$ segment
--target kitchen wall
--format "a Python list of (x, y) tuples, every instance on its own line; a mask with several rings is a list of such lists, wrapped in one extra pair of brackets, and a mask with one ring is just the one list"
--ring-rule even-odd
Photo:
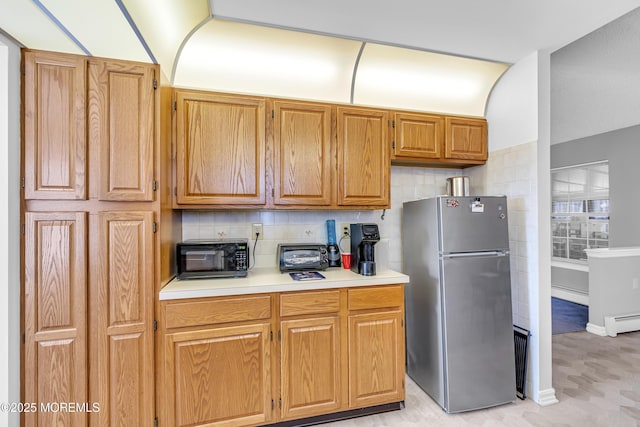
[[(334, 218), (338, 234), (341, 223), (373, 222), (378, 224), (382, 241), (376, 245), (376, 255), (379, 261), (396, 271), (402, 271), (401, 219), (403, 202), (445, 194), (446, 177), (461, 175), (462, 171), (458, 169), (451, 169), (392, 166), (391, 177), (391, 208), (387, 209), (382, 220), (383, 210), (345, 211), (288, 211), (191, 211), (185, 210), (182, 215), (183, 239), (204, 238), (225, 238), (234, 237), (251, 238), (251, 223), (258, 222), (264, 224), (264, 240), (259, 241), (256, 248), (255, 267), (276, 267), (276, 245), (281, 242), (315, 242), (326, 243), (327, 239), (325, 220)], [(342, 249), (349, 249), (348, 241), (342, 241)], [(473, 182), (471, 188), (473, 192)]]
[[(640, 228), (637, 214), (640, 210), (640, 197), (629, 196), (638, 193), (637, 186), (640, 181), (640, 169), (637, 162), (640, 157), (640, 125), (552, 145), (551, 150), (551, 167), (563, 167), (605, 160), (609, 161), (609, 186), (610, 208), (609, 247), (640, 246)], [(588, 294), (588, 273), (581, 271), (572, 271), (568, 268), (554, 267), (552, 271), (552, 283), (555, 295), (562, 297), (561, 291), (568, 290), (573, 293), (565, 297), (578, 303), (581, 294)]]
[(551, 143), (555, 144), (640, 124), (640, 7), (597, 30), (552, 53), (551, 58), (551, 100), (553, 113), (551, 120)]
[[(621, 129), (553, 145), (551, 149), (551, 164), (552, 168), (569, 166), (605, 160), (609, 162), (610, 223), (609, 232), (609, 242), (611, 247), (640, 246), (640, 222), (637, 217), (640, 210), (640, 197), (638, 197), (638, 183), (640, 183), (640, 125)], [(638, 95), (640, 99), (640, 70), (638, 76)], [(640, 42), (637, 49), (640, 51)], [(640, 26), (640, 18), (638, 24)]]
[(540, 83), (541, 79), (548, 78), (548, 53), (540, 54), (536, 52), (511, 67), (502, 77), (492, 92), (487, 109), (489, 128), (489, 162), (485, 165), (462, 170), (404, 167), (392, 166), (391, 209), (387, 210), (384, 222), (379, 218), (383, 211), (303, 211), (205, 212), (183, 211), (183, 238), (232, 237), (250, 237), (251, 222), (263, 222), (266, 239), (257, 245), (257, 266), (275, 266), (275, 246), (277, 241), (326, 241), (324, 221), (329, 218), (335, 219), (338, 226), (342, 222), (375, 222), (379, 224), (382, 237), (388, 241), (388, 267), (402, 271), (400, 228), (402, 202), (444, 193), (446, 177), (468, 174), (471, 178), (471, 193), (484, 195), (505, 194), (509, 199), (512, 276), (512, 290), (514, 323), (531, 330), (532, 336), (530, 344), (529, 396), (540, 404), (556, 403), (555, 394), (551, 384), (551, 351), (549, 255), (543, 259), (539, 244), (550, 246), (550, 237), (541, 242), (539, 234), (545, 230), (539, 226), (540, 209), (538, 180), (542, 169), (548, 181), (548, 137), (540, 138), (538, 134), (541, 126), (548, 132), (548, 123), (540, 124), (539, 115), (548, 115), (548, 104), (539, 105), (540, 91), (548, 90), (548, 83)]
[[(0, 170), (3, 175), (0, 179), (0, 199), (2, 203), (0, 210), (0, 225), (3, 230), (2, 235), (7, 237), (0, 240), (0, 379), (0, 403), (9, 402), (20, 402), (20, 268), (20, 238), (19, 234), (20, 214), (19, 170), (20, 160), (20, 50), (18, 45), (0, 32), (0, 150)], [(19, 414), (0, 411), (0, 426), (19, 426)]]
[[(552, 86), (551, 101), (553, 114), (551, 124), (551, 167), (563, 167), (603, 160), (609, 160), (610, 196), (610, 247), (634, 246), (640, 244), (640, 230), (637, 219), (637, 213), (640, 208), (640, 198), (631, 195), (637, 194), (637, 184), (640, 180), (638, 161), (640, 157), (640, 70), (640, 9), (637, 9), (551, 54), (551, 70)], [(573, 274), (555, 267), (552, 271), (552, 284), (577, 291), (588, 288), (588, 276), (584, 274)]]
[[(590, 303), (589, 310), (589, 323), (586, 330), (600, 335), (605, 333), (605, 317), (630, 316), (638, 316), (640, 312), (640, 289), (638, 284), (640, 277), (640, 247), (633, 248), (613, 249), (595, 249), (588, 254), (590, 271), (589, 276)], [(631, 318), (627, 318), (627, 327), (635, 323)], [(638, 330), (635, 327), (628, 330)]]
[(557, 403), (552, 383), (550, 292), (550, 237), (548, 212), (550, 208), (549, 169), (549, 52), (539, 51), (531, 54), (510, 67), (496, 84), (488, 101), (486, 117), (489, 125), (489, 160), (485, 166), (466, 169), (465, 173), (480, 186), (483, 194), (505, 194), (508, 198), (512, 271), (512, 290), (514, 322), (530, 331), (527, 389), (531, 399), (543, 406)]
[(507, 195), (507, 204), (509, 216), (509, 230), (512, 299), (513, 323), (526, 329), (530, 329), (529, 302), (530, 286), (535, 286), (529, 279), (529, 254), (535, 250), (534, 242), (530, 237), (531, 232), (536, 229), (537, 219), (534, 201), (537, 187), (537, 165), (536, 158), (537, 142), (530, 142), (490, 152), (490, 159), (485, 166), (466, 169), (465, 172), (470, 176), (470, 180), (482, 189), (481, 194), (496, 195)]

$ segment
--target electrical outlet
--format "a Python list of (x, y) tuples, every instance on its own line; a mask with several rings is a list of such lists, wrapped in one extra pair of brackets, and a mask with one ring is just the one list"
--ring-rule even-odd
[(257, 240), (262, 240), (264, 237), (263, 228), (263, 224), (261, 223), (255, 223), (253, 224), (252, 225), (252, 232), (251, 239), (256, 239), (256, 235), (258, 235)]
[(349, 235), (350, 233), (350, 224), (348, 223), (341, 223), (340, 226), (340, 236)]

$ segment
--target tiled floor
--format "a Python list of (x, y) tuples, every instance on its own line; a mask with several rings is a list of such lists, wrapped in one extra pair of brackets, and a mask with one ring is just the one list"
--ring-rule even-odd
[(532, 426), (547, 427), (552, 426), (605, 427), (640, 427), (640, 332), (621, 334), (614, 338), (597, 336), (586, 332), (553, 335), (553, 385), (560, 403), (542, 408), (529, 399), (493, 408), (460, 414), (447, 414), (409, 379), (407, 383), (406, 409), (398, 411), (327, 424), (332, 427), (359, 427), (364, 426), (381, 427), (424, 426), (502, 426), (509, 427)]

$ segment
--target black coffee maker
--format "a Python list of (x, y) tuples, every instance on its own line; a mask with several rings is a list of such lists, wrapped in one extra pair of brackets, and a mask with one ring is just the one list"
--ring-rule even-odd
[(380, 239), (379, 231), (377, 224), (369, 223), (359, 223), (357, 224), (350, 224), (351, 260), (351, 270), (359, 274), (367, 276), (371, 276), (376, 274), (376, 266), (374, 252), (374, 246)]

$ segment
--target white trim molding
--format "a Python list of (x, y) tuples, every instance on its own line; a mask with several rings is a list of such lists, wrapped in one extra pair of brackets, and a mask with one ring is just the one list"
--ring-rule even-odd
[(603, 336), (603, 337), (607, 336), (606, 328), (604, 326), (600, 326), (589, 322), (586, 326), (586, 330), (591, 333), (599, 336)]
[(586, 249), (585, 250), (589, 258), (614, 258), (621, 257), (640, 256), (640, 247), (621, 247), (619, 248), (608, 248)]
[(579, 304), (589, 306), (589, 297), (588, 293), (582, 292), (552, 284), (551, 292), (551, 296), (557, 298)]
[(556, 397), (555, 390), (554, 388), (548, 388), (550, 389), (540, 390), (538, 396), (539, 397), (538, 404), (541, 406), (549, 406), (560, 402)]
[(553, 267), (573, 270), (587, 272), (589, 272), (589, 265), (585, 262), (576, 262), (562, 261), (556, 258), (552, 258), (551, 265)]
[[(0, 158), (0, 169), (3, 175), (0, 181), (0, 200), (4, 204), (0, 210), (0, 224), (5, 234), (9, 228), (9, 213), (10, 207), (8, 169), (9, 149), (8, 112), (9, 104), (8, 89), (9, 49), (0, 41), (0, 147), (2, 151)], [(10, 328), (19, 326), (11, 324), (9, 317), (9, 286), (12, 285), (9, 269), (8, 255), (10, 243), (8, 238), (2, 238), (0, 242), (0, 269), (2, 276), (0, 283), (0, 345), (2, 349), (0, 353), (0, 375), (5, 379), (9, 377), (9, 372), (17, 367), (11, 366), (9, 354), (5, 349), (11, 348), (10, 333)], [(3, 381), (0, 385), (0, 403), (11, 402), (10, 381)], [(9, 412), (0, 410), (0, 425), (9, 425)]]

